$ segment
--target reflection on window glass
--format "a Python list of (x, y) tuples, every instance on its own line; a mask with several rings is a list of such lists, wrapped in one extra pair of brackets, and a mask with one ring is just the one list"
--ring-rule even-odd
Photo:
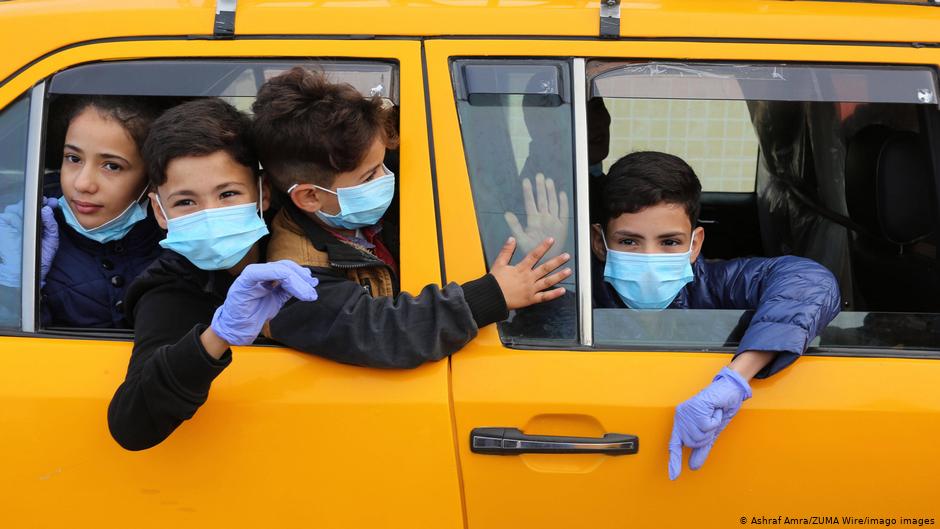
[[(468, 93), (458, 100), (458, 109), (476, 213), (487, 263), (491, 265), (508, 237), (514, 236), (519, 242), (513, 262), (517, 262), (546, 236), (553, 236), (557, 242), (548, 256), (566, 252), (574, 256), (574, 171), (571, 103), (556, 94), (530, 93), (546, 86), (557, 87), (560, 83), (539, 77), (559, 72), (566, 74), (567, 64), (553, 62), (557, 67), (531, 71), (527, 79), (513, 79), (506, 86), (524, 87), (526, 94), (492, 94), (493, 86), (504, 86), (498, 83), (489, 83), (485, 94)], [(549, 303), (537, 305), (513, 314), (510, 320), (500, 326), (501, 336), (506, 342), (523, 342), (529, 339), (575, 341), (577, 337), (575, 274), (562, 283), (568, 292), (566, 296)], [(488, 72), (476, 65), (473, 75), (484, 76)], [(497, 80), (506, 70), (496, 70), (492, 74)], [(461, 71), (459, 62), (454, 71)], [(458, 73), (457, 83), (463, 82)], [(524, 75), (516, 71), (513, 76)]]
[(610, 154), (604, 162), (604, 173), (620, 157), (631, 152), (648, 150), (664, 152), (681, 157), (693, 168), (700, 179), (705, 192), (754, 192), (758, 152), (758, 142), (745, 101), (638, 99), (605, 98), (604, 102), (611, 116), (610, 137)]
[[(688, 349), (705, 351), (737, 347), (753, 315), (753, 311), (729, 310), (668, 310), (659, 312), (612, 309), (595, 309), (593, 313), (595, 326), (595, 342), (598, 347), (634, 349)], [(940, 314), (914, 313), (846, 312), (839, 314), (810, 345), (810, 352), (851, 350), (853, 354), (863, 354), (854, 348), (877, 349), (871, 352), (872, 356), (890, 356), (890, 350), (896, 350), (898, 355), (911, 356), (939, 356), (936, 337), (940, 334)]]
[(27, 138), (29, 98), (24, 96), (0, 112), (0, 328), (16, 328), (20, 326), (21, 297), (23, 209), (23, 197), (27, 148), (26, 143)]

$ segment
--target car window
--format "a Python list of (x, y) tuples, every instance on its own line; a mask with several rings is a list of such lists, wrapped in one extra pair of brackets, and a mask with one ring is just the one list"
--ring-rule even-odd
[[(398, 67), (394, 61), (369, 60), (365, 61), (348, 60), (296, 61), (277, 60), (209, 59), (165, 60), (160, 59), (104, 62), (81, 65), (56, 73), (48, 83), (50, 100), (49, 117), (45, 125), (46, 163), (43, 192), (47, 196), (62, 196), (58, 172), (62, 159), (62, 148), (67, 127), (64, 119), (76, 98), (89, 95), (122, 96), (145, 99), (161, 110), (198, 97), (219, 97), (242, 111), (249, 112), (258, 90), (267, 80), (296, 66), (302, 66), (325, 73), (331, 81), (349, 83), (366, 97), (377, 96), (394, 105), (398, 105)], [(69, 310), (74, 304), (69, 291), (52, 301), (44, 290), (41, 307), (46, 309), (41, 315), (44, 329), (53, 332), (73, 332), (125, 338), (130, 337), (126, 330), (98, 329), (102, 324), (76, 326), (72, 323), (63, 323), (58, 314)], [(105, 287), (125, 288), (133, 281), (134, 272), (125, 277), (114, 272), (111, 276), (97, 277), (115, 263), (109, 262), (85, 274), (86, 279), (105, 283)], [(397, 250), (397, 233), (393, 233), (398, 213), (397, 198), (384, 217), (393, 221), (383, 232), (383, 238)], [(270, 222), (283, 202), (283, 197), (276, 192), (264, 217)], [(395, 172), (399, 172), (397, 151), (390, 151), (385, 163)], [(107, 301), (122, 314), (123, 296), (115, 294)], [(57, 294), (66, 291), (57, 283)], [(143, 256), (132, 262), (137, 268)], [(119, 313), (114, 321), (120, 321), (122, 317)]]
[(0, 328), (7, 329), (19, 328), (21, 321), (21, 292), (23, 233), (23, 212), (24, 188), (26, 173), (29, 97), (24, 96), (10, 104), (0, 112)]
[[(940, 319), (940, 277), (937, 273), (938, 211), (936, 207), (938, 130), (937, 75), (931, 68), (792, 65), (695, 64), (588, 61), (589, 97), (601, 98), (611, 115), (610, 152), (604, 163), (605, 172), (619, 157), (636, 150), (657, 150), (683, 157), (701, 177), (705, 191), (739, 191), (756, 193), (755, 212), (744, 218), (733, 200), (711, 200), (710, 214), (739, 223), (733, 230), (718, 231), (715, 226), (704, 224), (706, 232), (726, 235), (752, 228), (760, 234), (761, 252), (743, 248), (735, 257), (773, 257), (795, 255), (810, 258), (827, 267), (838, 280), (843, 304), (841, 314), (810, 344), (820, 353), (935, 355)], [(753, 310), (696, 310), (636, 311), (623, 308), (596, 308), (593, 313), (594, 344), (600, 347), (635, 349), (709, 350), (737, 346), (753, 314)], [(594, 275), (594, 290), (608, 288), (600, 274)]]
[[(574, 254), (574, 162), (569, 64), (560, 61), (518, 60), (461, 60), (454, 63), (453, 72), (460, 123), (478, 225), (487, 265), (491, 267), (506, 239), (513, 236), (520, 242), (512, 262), (517, 262), (545, 236), (553, 236), (558, 242), (549, 255)], [(505, 342), (519, 343), (533, 340), (539, 343), (556, 340), (567, 343), (577, 339), (576, 278), (574, 274), (562, 284), (569, 294), (557, 300), (518, 311), (500, 326), (501, 337)], [(540, 200), (540, 196), (553, 196), (555, 200)]]

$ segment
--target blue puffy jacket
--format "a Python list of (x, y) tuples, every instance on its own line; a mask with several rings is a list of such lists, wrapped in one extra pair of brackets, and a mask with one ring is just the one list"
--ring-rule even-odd
[(59, 227), (59, 246), (42, 290), (41, 307), (41, 320), (43, 325), (91, 328), (119, 328), (130, 327), (124, 318), (123, 301), (126, 290), (132, 282), (160, 253), (161, 249), (158, 245), (164, 234), (151, 215), (136, 224), (124, 238), (102, 244), (85, 237), (73, 229), (65, 222), (60, 209), (55, 209), (55, 217)]
[[(694, 279), (683, 288), (668, 308), (689, 309), (724, 309), (755, 310), (754, 315), (737, 349), (737, 354), (746, 351), (771, 351), (779, 353), (772, 362), (757, 374), (758, 379), (770, 376), (794, 362), (805, 350), (809, 344), (839, 312), (841, 303), (838, 281), (828, 269), (809, 259), (791, 256), (772, 258), (745, 258), (729, 260), (707, 260), (700, 258), (693, 263)], [(593, 301), (596, 308), (626, 308), (616, 291), (603, 278), (604, 263), (593, 258)]]

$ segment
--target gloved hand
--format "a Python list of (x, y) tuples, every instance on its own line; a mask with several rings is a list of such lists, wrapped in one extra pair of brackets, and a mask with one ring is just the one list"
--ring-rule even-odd
[(682, 466), (682, 447), (687, 446), (693, 449), (689, 461), (689, 469), (698, 470), (704, 463), (719, 433), (724, 429), (740, 408), (743, 401), (752, 396), (751, 388), (742, 376), (728, 367), (724, 367), (709, 386), (677, 407), (674, 418), (674, 425), (669, 445), (670, 456), (668, 466), (669, 478), (674, 481), (679, 476)]
[(288, 260), (282, 260), (277, 262), (247, 265), (229, 289), (224, 303), (216, 310), (210, 326), (217, 335), (231, 345), (244, 345), (251, 344), (259, 334), (265, 322), (274, 317), (285, 303), (293, 296), (305, 302), (317, 300), (317, 293), (314, 287), (318, 284), (318, 280), (313, 277), (310, 270)]
[(0, 285), (8, 287), (21, 288), (22, 244), (22, 232), (23, 206), (22, 201), (6, 206), (0, 214)]
[(40, 246), (40, 283), (43, 287), (45, 283), (45, 278), (51, 268), (59, 243), (59, 235), (58, 226), (53, 213), (52, 209), (58, 206), (58, 199), (43, 197), (43, 205), (40, 210), (40, 216), (42, 224), (42, 228)]

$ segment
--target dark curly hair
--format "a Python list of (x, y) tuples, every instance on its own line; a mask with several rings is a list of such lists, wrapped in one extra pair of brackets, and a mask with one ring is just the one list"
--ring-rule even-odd
[(398, 143), (394, 108), (386, 105), (381, 97), (365, 98), (351, 85), (330, 82), (323, 73), (295, 67), (269, 80), (262, 86), (252, 107), (254, 117), (252, 130), (260, 160), (266, 173), (277, 188), (283, 191), (295, 183), (311, 183), (325, 187), (331, 187), (337, 174), (353, 170), (359, 165), (377, 137), (389, 148), (396, 148)]

